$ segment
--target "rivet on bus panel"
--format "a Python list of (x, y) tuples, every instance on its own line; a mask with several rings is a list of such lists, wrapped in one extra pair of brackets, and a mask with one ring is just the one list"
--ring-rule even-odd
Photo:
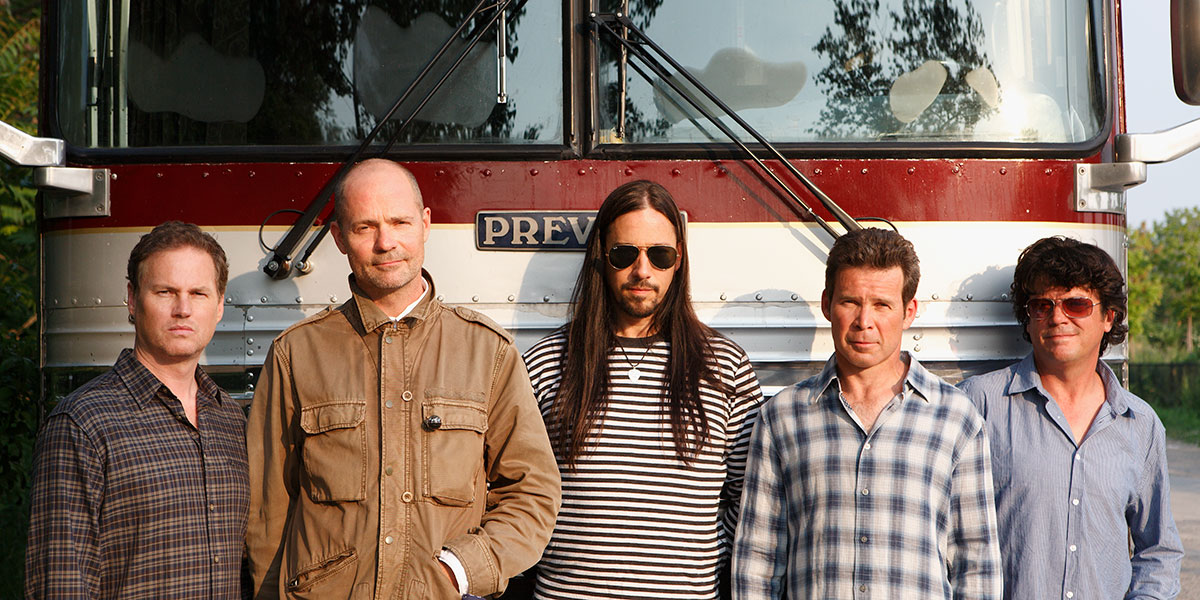
[(578, 170), (578, 174), (581, 175), (581, 176), (586, 174), (586, 169), (581, 168)]
[(336, 295), (331, 295), (330, 298), (330, 302), (336, 303), (338, 300)]
[(818, 168), (814, 170), (814, 175), (821, 175), (822, 173), (822, 169)]
[(261, 303), (267, 303), (269, 300), (270, 299), (266, 296), (264, 296), (260, 298)]
[(207, 172), (203, 172), (201, 176), (203, 177), (201, 178), (207, 178), (209, 177), (209, 173)]
[(973, 300), (973, 294), (968, 293), (966, 296), (966, 300), (969, 301)]
[(544, 302), (550, 302), (551, 298), (549, 295), (545, 295), (543, 299)]
[(912, 166), (908, 167), (907, 172), (910, 176), (911, 175), (915, 173), (915, 167), (910, 167)]
[(251, 178), (255, 177), (256, 173), (253, 171), (249, 171), (247, 175)]
[(98, 297), (93, 299), (95, 304), (100, 305), (102, 302), (101, 298)]
[(760, 293), (759, 293), (755, 295), (756, 300), (761, 301), (763, 300), (763, 295)]
[(671, 175), (677, 177), (681, 175), (681, 171), (680, 170), (676, 168), (677, 169), (673, 169), (672, 168)]
[(254, 339), (252, 338), (247, 338), (246, 344), (254, 344)]
[(245, 320), (249, 322), (255, 321), (254, 320), (254, 316), (252, 315), (246, 315)]
[(931, 299), (935, 301), (939, 299), (939, 295), (935, 293), (933, 295), (932, 293)]
[(952, 173), (959, 173), (960, 169), (960, 167), (956, 165), (952, 167)]
[(1007, 168), (1005, 167), (1001, 167), (999, 171), (999, 172), (1001, 175), (1005, 175), (1007, 172)]
[(439, 294), (436, 298), (439, 302), (443, 302), (444, 300), (444, 295)]
[(515, 300), (515, 296), (514, 295), (510, 295), (506, 298), (509, 302), (513, 302)]
[(302, 304), (303, 302), (302, 296), (298, 296), (295, 298), (295, 302), (298, 304)]
[(477, 295), (473, 295), (472, 298), (472, 302), (478, 302), (479, 300), (479, 296)]
[(798, 294), (793, 293), (792, 295), (791, 293), (791, 300), (795, 301), (799, 299)]
[(538, 169), (532, 167), (529, 171), (531, 176), (537, 176), (539, 173)]
[(481, 172), (484, 177), (489, 177), (492, 175), (492, 171), (489, 169), (483, 169)]
[(719, 299), (720, 297), (720, 300), (724, 301), (728, 298), (727, 297), (725, 293), (721, 293)]
[(162, 178), (163, 176), (164, 175), (160, 172), (158, 173), (156, 173), (156, 178)]
[(868, 170), (867, 168), (863, 168), (861, 171), (861, 173), (865, 175), (868, 174)]

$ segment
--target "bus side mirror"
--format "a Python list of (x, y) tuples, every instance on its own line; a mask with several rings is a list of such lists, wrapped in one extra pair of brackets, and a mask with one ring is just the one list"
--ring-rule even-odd
[(1177, 96), (1183, 101), (1192, 105), (1200, 105), (1200, 0), (1171, 0), (1170, 5), (1172, 52), (1174, 84)]

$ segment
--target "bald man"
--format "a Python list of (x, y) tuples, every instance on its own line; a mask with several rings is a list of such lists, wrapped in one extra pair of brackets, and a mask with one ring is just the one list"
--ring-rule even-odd
[(456, 598), (503, 593), (509, 578), (535, 564), (550, 536), (560, 502), (560, 474), (520, 356), (506, 330), (471, 309), (447, 307), (437, 300), (432, 279), (422, 267), (431, 221), (413, 174), (390, 160), (373, 159), (358, 164), (348, 173), (336, 193), (332, 237), (350, 264), (350, 301), (295, 324), (275, 340), (260, 377), (247, 425), (252, 504), (247, 538), (255, 598)]

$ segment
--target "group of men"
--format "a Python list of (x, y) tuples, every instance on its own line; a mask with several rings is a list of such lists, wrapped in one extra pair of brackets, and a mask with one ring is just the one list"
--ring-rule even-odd
[(29, 598), (460, 598), (503, 595), (510, 579), (536, 564), (534, 598), (1079, 598), (1173, 599), (1178, 593), (1182, 546), (1170, 511), (1163, 427), (1149, 406), (1126, 391), (1100, 357), (1107, 346), (1124, 341), (1126, 304), (1121, 274), (1109, 256), (1094, 246), (1059, 237), (1040, 240), (1021, 253), (1012, 284), (1012, 304), (1033, 351), (1016, 365), (950, 386), (900, 349), (901, 335), (917, 316), (918, 260), (912, 244), (895, 232), (869, 228), (840, 236), (829, 253), (821, 304), (836, 350), (820, 373), (765, 402), (743, 349), (700, 322), (690, 304), (687, 241), (680, 211), (664, 187), (644, 180), (621, 185), (604, 200), (593, 224), (567, 324), (520, 355), (507, 331), (473, 310), (441, 304), (422, 262), (431, 219), (414, 176), (394, 162), (374, 158), (354, 166), (336, 190), (332, 236), (350, 264), (350, 301), (293, 325), (275, 340), (259, 378), (248, 416), (197, 366), (222, 314), (228, 270), (221, 246), (195, 226), (168, 222), (142, 237), (128, 260), (128, 305), (136, 341), (111, 370), (58, 403), (38, 436), (25, 591)]

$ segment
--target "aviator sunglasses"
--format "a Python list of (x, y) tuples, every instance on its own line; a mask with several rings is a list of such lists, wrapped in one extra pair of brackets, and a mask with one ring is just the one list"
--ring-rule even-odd
[(1069, 318), (1086, 318), (1092, 314), (1094, 307), (1101, 302), (1093, 302), (1090, 298), (1082, 297), (1071, 297), (1058, 300), (1043, 298), (1031, 299), (1026, 306), (1029, 316), (1034, 319), (1041, 320), (1048, 318), (1056, 305), (1061, 305), (1063, 313)]
[(676, 263), (679, 254), (674, 246), (658, 245), (643, 247), (621, 244), (612, 246), (606, 253), (609, 263), (615, 270), (622, 270), (628, 268), (636, 262), (640, 254), (644, 250), (652, 266), (660, 271), (672, 268)]

